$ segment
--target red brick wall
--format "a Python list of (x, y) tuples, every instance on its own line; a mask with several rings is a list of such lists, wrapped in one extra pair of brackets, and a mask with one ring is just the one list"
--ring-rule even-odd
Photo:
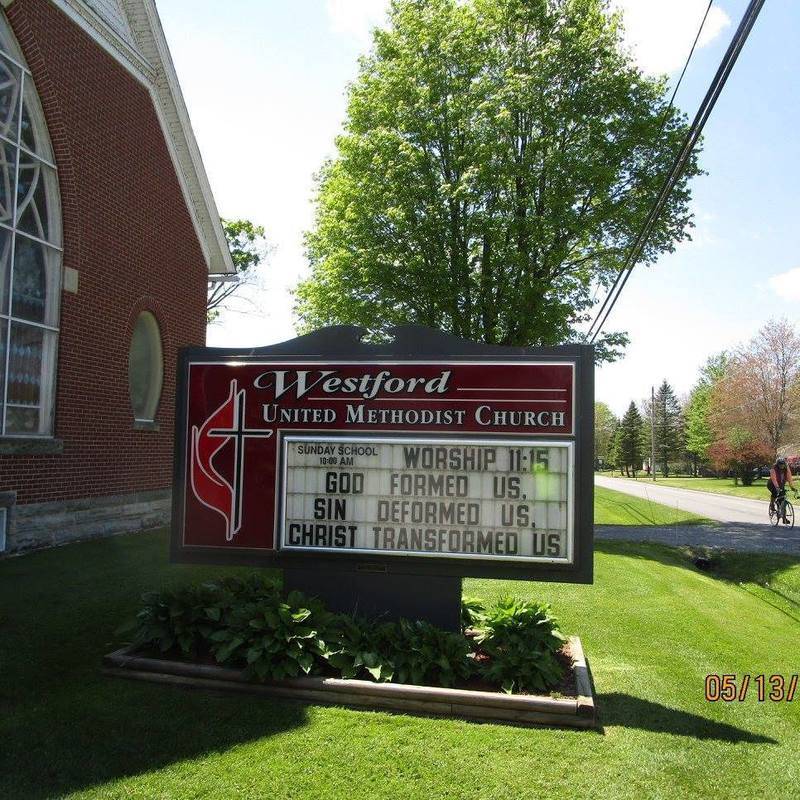
[[(64, 265), (79, 270), (79, 294), (62, 293), (56, 403), (55, 436), (63, 441), (63, 454), (0, 455), (0, 490), (17, 490), (19, 504), (165, 488), (171, 481), (176, 352), (180, 346), (205, 342), (205, 263), (148, 90), (47, 0), (16, 0), (7, 13), (33, 75), (43, 105), (59, 171), (63, 216)], [(128, 391), (127, 352), (136, 315), (146, 309), (154, 313), (160, 325), (165, 359), (164, 386), (156, 418), (160, 431), (135, 431)]]

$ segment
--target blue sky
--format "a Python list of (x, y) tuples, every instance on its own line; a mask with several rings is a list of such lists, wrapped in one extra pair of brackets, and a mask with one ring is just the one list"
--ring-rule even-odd
[[(680, 393), (688, 392), (705, 357), (754, 336), (769, 317), (784, 316), (796, 323), (800, 291), (798, 195), (800, 188), (800, 47), (800, 4), (787, 0), (768, 0), (707, 126), (701, 164), (709, 174), (694, 181), (695, 241), (681, 245), (649, 269), (636, 268), (606, 327), (627, 330), (632, 338), (625, 360), (598, 370), (596, 395), (619, 413), (649, 393), (649, 386), (667, 378)], [(264, 225), (274, 249), (260, 276), (259, 285), (209, 328), (208, 342), (213, 345), (262, 345), (293, 337), (290, 290), (305, 271), (301, 233), (311, 225), (313, 173), (333, 150), (333, 141), (345, 115), (345, 84), (356, 76), (356, 57), (369, 46), (368, 28), (382, 19), (384, 0), (227, 0), (158, 0), (161, 17), (220, 213), (228, 217), (246, 217)], [(618, 0), (626, 10), (630, 43), (643, 69), (677, 76), (706, 5), (705, 0)], [(676, 101), (692, 117), (746, 6), (746, 0), (716, 1), (706, 31)]]

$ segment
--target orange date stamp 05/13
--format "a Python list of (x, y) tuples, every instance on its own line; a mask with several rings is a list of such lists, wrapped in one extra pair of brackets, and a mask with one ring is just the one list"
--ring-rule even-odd
[(756, 698), (758, 702), (792, 702), (796, 695), (800, 676), (796, 674), (785, 676), (778, 674), (744, 674), (740, 675), (732, 674), (708, 674), (705, 679), (705, 699), (709, 702), (742, 702), (747, 698), (748, 693)]

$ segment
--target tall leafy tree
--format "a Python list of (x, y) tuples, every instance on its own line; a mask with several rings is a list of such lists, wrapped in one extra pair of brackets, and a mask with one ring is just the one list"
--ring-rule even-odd
[(654, 430), (656, 461), (661, 464), (662, 472), (666, 478), (669, 474), (669, 464), (681, 456), (684, 449), (684, 436), (682, 412), (677, 398), (670, 384), (665, 379), (655, 394), (655, 402), (652, 414)]
[(698, 384), (692, 389), (684, 410), (685, 432), (685, 448), (692, 460), (693, 473), (696, 475), (698, 464), (707, 461), (710, 446), (714, 441), (714, 436), (709, 417), (712, 387)]
[(643, 419), (635, 403), (632, 400), (620, 423), (615, 442), (617, 462), (620, 467), (625, 469), (626, 474), (632, 473), (634, 477), (641, 468), (644, 457), (643, 428)]
[(750, 431), (734, 423), (718, 436), (709, 448), (709, 456), (712, 463), (718, 471), (732, 472), (734, 476), (736, 485), (740, 481), (747, 486), (752, 485), (754, 478), (754, 469), (774, 457), (774, 453), (768, 444)]
[(685, 448), (692, 459), (695, 475), (699, 464), (709, 461), (709, 449), (715, 440), (714, 433), (711, 422), (711, 403), (713, 388), (724, 376), (728, 361), (727, 353), (723, 352), (709, 358), (701, 369), (699, 378), (692, 390), (684, 409), (685, 437)]
[(726, 351), (722, 351), (709, 357), (705, 363), (700, 369), (698, 385), (714, 385), (725, 376), (731, 361), (731, 355)]
[(800, 429), (800, 338), (794, 326), (786, 319), (769, 320), (751, 341), (737, 349), (733, 354), (724, 377), (715, 385), (712, 398), (711, 420), (716, 440), (725, 441), (727, 430), (735, 426), (766, 445), (773, 458), (782, 447), (795, 444)]
[(602, 463), (611, 463), (611, 453), (614, 434), (620, 422), (606, 403), (597, 401), (594, 408), (594, 442), (595, 448), (594, 455), (596, 464)]
[[(296, 310), (301, 331), (331, 323), (349, 323), (380, 331), (399, 323), (416, 322), (489, 343), (508, 345), (553, 344), (580, 337), (576, 330), (592, 311), (597, 287), (609, 286), (649, 210), (686, 130), (686, 119), (666, 102), (666, 81), (642, 75), (623, 44), (620, 17), (609, 13), (606, 0), (392, 0), (389, 29), (375, 31), (372, 51), (361, 60), (359, 75), (350, 88), (347, 116), (335, 157), (323, 166), (319, 177), (315, 224), (306, 241), (311, 274), (297, 289)], [(688, 182), (699, 171), (693, 156), (647, 243), (644, 260), (649, 262), (687, 236), (691, 222)], [(627, 339), (623, 334), (608, 334), (598, 344), (598, 358), (610, 358)]]
[(207, 318), (210, 323), (217, 318), (223, 304), (236, 292), (246, 285), (253, 283), (256, 269), (266, 256), (268, 250), (263, 227), (255, 224), (251, 220), (241, 219), (231, 220), (221, 219), (223, 228), (236, 272), (236, 281), (210, 281), (208, 286), (207, 301)]

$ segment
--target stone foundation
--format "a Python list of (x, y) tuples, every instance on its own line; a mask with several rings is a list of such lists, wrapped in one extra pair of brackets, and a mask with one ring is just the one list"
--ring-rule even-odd
[(8, 506), (8, 523), (6, 547), (4, 555), (76, 541), (150, 529), (168, 524), (170, 517), (170, 489), (54, 502), (13, 505), (12, 493), (3, 493), (0, 504)]

